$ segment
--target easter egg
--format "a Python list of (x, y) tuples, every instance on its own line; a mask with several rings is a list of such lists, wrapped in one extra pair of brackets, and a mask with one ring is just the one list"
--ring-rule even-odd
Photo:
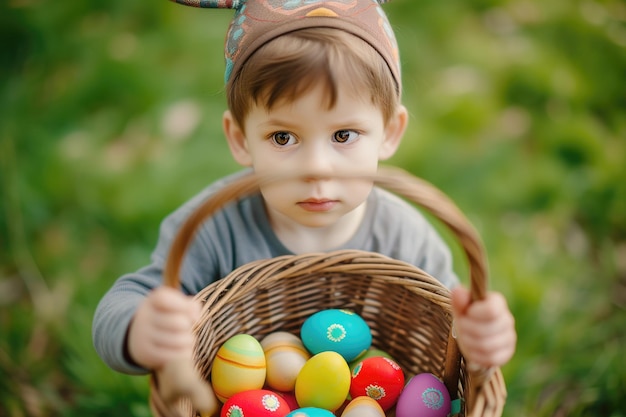
[(392, 356), (386, 352), (380, 349), (370, 348), (358, 356), (352, 361), (349, 364), (351, 371), (353, 370), (355, 366), (365, 359), (371, 357), (382, 356), (394, 360)]
[(361, 396), (367, 396), (377, 401), (385, 412), (395, 404), (403, 389), (405, 381), (404, 375), (400, 366), (394, 361), (385, 357), (376, 356), (365, 359), (355, 366), (352, 372), (350, 391), (350, 395), (354, 398)]
[(451, 405), (449, 393), (442, 381), (432, 374), (428, 373), (422, 373), (411, 378), (400, 395), (396, 407), (396, 417), (445, 417), (449, 415), (451, 411)]
[(285, 417), (336, 417), (333, 413), (328, 410), (322, 408), (314, 407), (304, 407), (292, 411)]
[(266, 375), (266, 365), (264, 353), (260, 344), (253, 336), (245, 334), (238, 334), (228, 339), (219, 349), (213, 362), (211, 373), (211, 382), (216, 395), (220, 401), (224, 402), (233, 395), (239, 392), (263, 388)]
[(271, 388), (281, 391), (291, 391), (294, 389), (296, 377), (306, 362), (311, 356), (304, 346), (302, 342), (296, 335), (286, 332), (274, 332), (266, 336), (260, 343), (265, 353), (267, 373), (266, 378), (266, 384)]
[(385, 413), (377, 401), (369, 397), (365, 396), (361, 396), (353, 399), (345, 408), (340, 417), (385, 417)]
[(298, 404), (302, 407), (315, 407), (322, 408), (333, 411), (340, 407), (348, 395), (350, 383), (350, 373), (348, 365), (341, 355), (332, 351), (326, 351), (313, 356), (305, 363), (297, 377), (295, 385), (295, 393)]
[(239, 392), (233, 395), (225, 402), (221, 410), (220, 417), (248, 416), (263, 417), (285, 417), (291, 410), (285, 401), (280, 395), (268, 390), (251, 390)]
[(295, 396), (295, 392), (291, 391), (287, 392), (274, 391), (278, 394), (283, 398), (291, 410), (294, 410), (301, 407), (298, 404)]
[(348, 310), (328, 309), (317, 312), (306, 319), (301, 328), (301, 339), (307, 349), (314, 354), (326, 351), (334, 351), (343, 356), (348, 363), (371, 347), (372, 339), (371, 330), (366, 322), (357, 314)]

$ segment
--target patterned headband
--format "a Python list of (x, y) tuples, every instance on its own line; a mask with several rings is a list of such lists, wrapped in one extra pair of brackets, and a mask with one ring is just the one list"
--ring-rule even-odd
[(226, 37), (225, 48), (226, 69), (224, 82), (228, 83), (250, 56), (263, 45), (271, 40), (290, 32), (306, 28), (319, 27), (328, 27), (343, 30), (362, 39), (373, 47), (385, 60), (396, 82), (399, 92), (401, 88), (401, 79), (398, 48), (392, 28), (380, 5), (389, 0), (207, 0), (171, 0), (177, 3), (200, 8), (222, 8), (235, 10), (235, 15), (231, 23)]

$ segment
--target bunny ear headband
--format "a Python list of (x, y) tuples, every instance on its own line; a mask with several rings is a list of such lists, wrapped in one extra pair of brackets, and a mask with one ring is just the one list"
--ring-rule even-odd
[(296, 30), (314, 27), (330, 27), (345, 31), (362, 39), (373, 47), (387, 63), (400, 91), (401, 83), (398, 49), (394, 33), (384, 12), (380, 6), (389, 0), (207, 0), (171, 0), (177, 3), (200, 8), (215, 8), (232, 9), (236, 11), (226, 37), (225, 50), (226, 67), (225, 76), (226, 84), (232, 79), (232, 74), (236, 74), (244, 63), (259, 47), (275, 38)]

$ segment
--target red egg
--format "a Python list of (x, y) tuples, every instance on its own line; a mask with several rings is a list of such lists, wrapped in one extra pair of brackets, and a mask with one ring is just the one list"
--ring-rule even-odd
[(282, 396), (271, 391), (270, 390), (250, 390), (237, 393), (231, 396), (225, 403), (222, 408), (220, 417), (242, 416), (269, 417), (285, 417), (291, 410)]
[(350, 389), (350, 395), (354, 398), (361, 396), (367, 396), (377, 401), (383, 410), (387, 410), (395, 404), (403, 389), (405, 380), (403, 372), (400, 366), (394, 361), (385, 357), (378, 356), (365, 359), (355, 366), (352, 375)]
[(442, 381), (432, 374), (428, 373), (422, 373), (411, 378), (402, 392), (398, 400), (396, 408), (396, 417), (445, 417), (449, 415), (451, 411), (450, 395)]
[(274, 391), (282, 397), (290, 408), (292, 410), (294, 410), (300, 407), (297, 402), (295, 395), (295, 392), (291, 391), (290, 392)]

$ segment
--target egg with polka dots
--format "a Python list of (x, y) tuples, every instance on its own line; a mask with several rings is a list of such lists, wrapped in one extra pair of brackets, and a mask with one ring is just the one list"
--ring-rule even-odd
[(285, 417), (291, 411), (285, 400), (279, 395), (269, 390), (259, 389), (261, 390), (250, 390), (237, 393), (230, 397), (224, 404), (221, 410), (220, 417), (242, 417), (246, 416), (265, 417)]
[(370, 357), (363, 360), (353, 368), (350, 389), (350, 395), (354, 398), (361, 396), (366, 396), (375, 400), (381, 407), (385, 411), (391, 408), (397, 401), (404, 387), (405, 380), (403, 372), (400, 366), (394, 361), (388, 358), (379, 356), (377, 357)]
[(431, 373), (422, 373), (411, 378), (400, 395), (396, 405), (396, 417), (447, 417), (451, 411), (451, 399), (446, 387), (441, 380)]
[(302, 342), (311, 353), (315, 354), (326, 351), (333, 351), (339, 353), (348, 363), (371, 347), (372, 339), (371, 329), (363, 318), (350, 310), (342, 309), (328, 309), (319, 311), (308, 317), (302, 325), (300, 334)]

